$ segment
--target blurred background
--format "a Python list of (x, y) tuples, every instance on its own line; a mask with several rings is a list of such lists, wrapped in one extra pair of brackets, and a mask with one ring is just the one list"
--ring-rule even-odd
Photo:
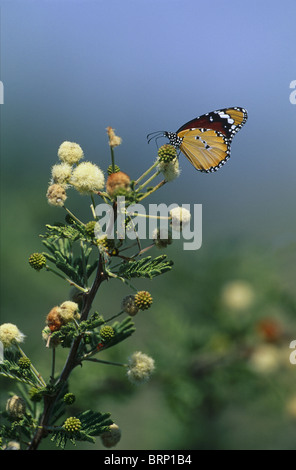
[[(150, 291), (154, 299), (153, 307), (135, 318), (137, 333), (103, 357), (123, 361), (137, 349), (155, 358), (157, 368), (152, 380), (144, 386), (135, 388), (128, 383), (121, 369), (88, 364), (74, 373), (70, 384), (77, 397), (70, 415), (89, 407), (102, 412), (109, 411), (122, 430), (122, 438), (116, 449), (296, 449), (296, 366), (289, 363), (290, 342), (296, 338), (295, 199), (295, 140), (296, 106), (290, 102), (290, 82), (296, 79), (295, 39), (295, 0), (251, 0), (245, 3), (232, 0), (205, 2), (194, 0), (27, 1), (1, 0), (1, 60), (0, 79), (4, 85), (4, 104), (0, 106), (1, 122), (1, 322), (14, 322), (27, 337), (24, 348), (43, 375), (49, 374), (50, 354), (40, 338), (46, 315), (52, 307), (67, 299), (69, 288), (51, 274), (32, 270), (26, 261), (32, 252), (44, 251), (38, 234), (44, 233), (44, 224), (65, 220), (63, 211), (48, 205), (45, 197), (52, 165), (58, 162), (57, 149), (64, 140), (80, 143), (86, 158), (105, 170), (111, 161), (105, 128), (112, 125), (124, 141), (116, 151), (117, 164), (135, 179), (155, 161), (157, 149), (154, 143), (147, 145), (146, 134), (159, 130), (174, 131), (194, 117), (219, 108), (241, 106), (248, 110), (249, 121), (234, 139), (230, 161), (214, 175), (196, 172), (184, 156), (180, 156), (181, 176), (161, 189), (148, 202), (203, 204), (203, 243), (200, 251), (183, 251), (181, 242), (175, 241), (165, 252), (175, 263), (173, 271), (153, 281), (138, 281), (136, 286)], [(122, 297), (131, 292), (115, 281), (102, 286), (94, 306), (106, 316), (119, 310)], [(85, 221), (90, 220), (89, 199), (70, 192), (67, 206)], [(0, 378), (0, 403), (3, 407), (14, 384), (7, 379)], [(57, 363), (62, 365), (67, 353), (61, 349)], [(102, 449), (99, 439), (96, 445), (82, 448)], [(46, 443), (43, 448), (56, 448)]]

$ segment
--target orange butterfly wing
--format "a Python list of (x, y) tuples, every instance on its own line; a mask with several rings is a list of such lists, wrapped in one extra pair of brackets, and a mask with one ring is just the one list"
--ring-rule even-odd
[(234, 107), (236, 108), (227, 108), (209, 113), (188, 122), (179, 129), (176, 134), (181, 141), (179, 148), (198, 171), (211, 172), (218, 170), (230, 158), (230, 146), (233, 137), (245, 123), (247, 119), (247, 111), (243, 108)]

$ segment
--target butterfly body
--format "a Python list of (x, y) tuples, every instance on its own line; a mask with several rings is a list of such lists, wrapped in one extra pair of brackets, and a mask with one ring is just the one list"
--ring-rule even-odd
[(208, 113), (193, 119), (182, 126), (175, 132), (165, 132), (161, 134), (169, 139), (170, 144), (181, 151), (198, 171), (207, 172), (207, 173), (216, 171), (226, 163), (230, 156), (230, 148), (233, 137), (241, 128), (245, 123), (247, 119), (247, 112), (244, 108), (236, 107), (231, 108), (226, 108)]

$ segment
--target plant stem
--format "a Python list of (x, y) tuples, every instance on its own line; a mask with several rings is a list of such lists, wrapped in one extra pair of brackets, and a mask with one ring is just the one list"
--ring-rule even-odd
[(105, 319), (105, 323), (107, 323), (123, 314), (124, 312), (124, 310), (121, 310), (120, 312), (114, 315), (106, 320)]
[(115, 173), (115, 164), (114, 155), (114, 151), (112, 146), (110, 146), (111, 151), (111, 155), (112, 169), (112, 173)]
[(66, 281), (72, 286), (76, 287), (76, 288), (84, 293), (86, 293), (88, 289), (80, 286), (70, 279), (58, 272), (52, 268), (50, 266), (46, 265), (46, 270), (51, 272), (58, 276), (59, 277)]
[(65, 205), (63, 207), (69, 215), (81, 225), (84, 226), (85, 224), (78, 219)]
[(135, 181), (135, 185), (137, 184), (153, 170), (159, 163), (158, 159), (151, 167), (147, 170)]
[[(56, 393), (49, 395), (44, 395), (44, 408), (39, 425), (40, 426), (37, 430), (27, 450), (37, 450), (41, 441), (46, 433), (45, 427), (49, 424), (53, 408), (61, 390), (67, 381), (72, 370), (78, 365), (77, 358), (77, 352), (83, 335), (81, 335), (74, 340), (67, 359), (61, 374), (55, 385), (56, 387)], [(81, 314), (81, 321), (86, 320), (92, 305), (93, 301), (102, 282), (107, 279), (107, 275), (103, 270), (102, 260), (100, 255), (96, 276), (90, 291), (84, 294), (85, 299)]]
[(159, 175), (159, 173), (161, 172), (157, 171), (141, 185), (138, 187), (138, 191), (140, 191), (152, 181), (155, 177)]
[(166, 182), (167, 181), (163, 180), (158, 184), (151, 190), (146, 193), (140, 198), (139, 197), (138, 202), (149, 196), (158, 189), (163, 186)]
[(55, 368), (56, 351), (56, 348), (52, 348), (52, 369), (51, 373), (50, 382), (52, 383), (54, 382)]
[(119, 366), (124, 367), (126, 367), (126, 365), (122, 363), (120, 363), (109, 361), (101, 360), (94, 358), (88, 357), (90, 358), (85, 358), (85, 360), (94, 362), (106, 364)]
[[(30, 366), (33, 373), (36, 378), (42, 387), (46, 386), (46, 384), (40, 373), (39, 373), (33, 365), (31, 362)], [(24, 352), (19, 345), (18, 343), (17, 345), (18, 349), (23, 358), (28, 358)]]

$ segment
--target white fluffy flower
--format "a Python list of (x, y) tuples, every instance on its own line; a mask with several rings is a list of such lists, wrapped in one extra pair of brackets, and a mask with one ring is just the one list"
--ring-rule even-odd
[(157, 166), (158, 171), (162, 173), (166, 182), (168, 182), (172, 181), (177, 178), (180, 174), (179, 162), (178, 158), (176, 158), (170, 162), (159, 161), (158, 168)]
[(72, 175), (70, 182), (81, 194), (90, 194), (91, 192), (100, 191), (104, 187), (105, 181), (104, 175), (101, 169), (96, 165), (90, 162), (84, 162), (80, 164), (73, 170)]
[(60, 145), (60, 146), (58, 150), (58, 156), (62, 162), (67, 163), (71, 165), (78, 162), (83, 158), (84, 154), (82, 149), (79, 144), (73, 142), (65, 141)]
[(190, 223), (191, 216), (190, 212), (186, 209), (182, 207), (178, 206), (170, 211), (171, 221), (172, 228), (177, 231), (181, 231), (184, 227)]
[(54, 183), (58, 184), (62, 186), (67, 186), (70, 178), (71, 177), (72, 167), (70, 164), (66, 163), (63, 163), (59, 164), (53, 165), (51, 172), (52, 176), (52, 183)]
[(23, 342), (25, 336), (24, 334), (20, 332), (16, 325), (9, 323), (5, 323), (0, 326), (0, 340), (5, 348), (8, 348), (14, 345), (14, 344)]
[(147, 355), (140, 352), (135, 352), (129, 359), (127, 375), (130, 381), (134, 384), (140, 384), (144, 383), (148, 381), (155, 368), (154, 361), (152, 358)]

